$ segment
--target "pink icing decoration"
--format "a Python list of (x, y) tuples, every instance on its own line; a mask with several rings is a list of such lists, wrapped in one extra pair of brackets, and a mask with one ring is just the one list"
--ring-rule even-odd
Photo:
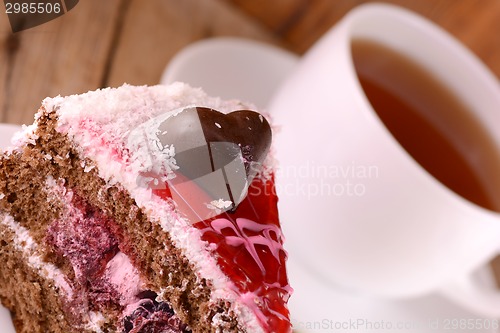
[[(225, 244), (235, 249), (244, 248), (248, 253), (258, 267), (262, 279), (261, 284), (257, 289), (244, 291), (241, 285), (235, 285), (234, 290), (239, 296), (239, 301), (250, 309), (262, 323), (267, 323), (269, 313), (282, 321), (287, 322), (288, 320), (287, 316), (280, 312), (274, 310), (272, 306), (267, 307), (268, 298), (270, 294), (279, 290), (286, 294), (290, 294), (292, 290), (288, 284), (284, 286), (277, 281), (272, 283), (266, 282), (269, 272), (259, 253), (269, 253), (277, 262), (281, 262), (283, 253), (286, 253), (282, 245), (283, 241), (283, 237), (279, 226), (274, 224), (264, 224), (253, 221), (247, 218), (236, 218), (232, 220), (224, 218), (219, 218), (210, 222), (210, 226), (202, 229), (203, 233), (215, 232), (224, 238)], [(237, 260), (235, 256), (232, 260)]]
[[(226, 241), (228, 245), (236, 247), (243, 245), (251, 255), (261, 270), (262, 274), (266, 274), (266, 269), (257, 252), (255, 246), (258, 245), (262, 245), (267, 247), (275, 258), (279, 261), (279, 257), (280, 251), (284, 251), (282, 244), (277, 239), (278, 235), (282, 235), (280, 230), (275, 224), (263, 225), (245, 218), (237, 218), (236, 221), (237, 226), (227, 219), (220, 218), (211, 222), (212, 228), (219, 233), (222, 234), (222, 230), (227, 228), (231, 229), (237, 236), (226, 236)], [(259, 234), (252, 236), (250, 236), (245, 233), (244, 229), (246, 229)]]

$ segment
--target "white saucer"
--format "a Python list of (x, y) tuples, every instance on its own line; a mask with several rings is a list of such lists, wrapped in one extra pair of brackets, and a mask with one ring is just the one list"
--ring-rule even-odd
[[(290, 279), (295, 291), (289, 303), (295, 330), (299, 332), (417, 332), (422, 333), (437, 332), (496, 332), (500, 321), (493, 319), (483, 318), (464, 310), (439, 294), (433, 294), (409, 300), (385, 300), (367, 297), (347, 291), (323, 281), (294, 257), (289, 259), (288, 268)], [(178, 53), (164, 72), (161, 83), (166, 84), (176, 81), (181, 81), (203, 88), (207, 93), (224, 98), (235, 98), (252, 102), (260, 107), (266, 107), (275, 90), (294, 68), (299, 60), (297, 56), (280, 49), (254, 42), (231, 38), (216, 38), (195, 43)], [(486, 288), (495, 286), (493, 274), (487, 266), (477, 277)], [(474, 329), (463, 327), (474, 322)]]
[(204, 91), (212, 96), (216, 96), (226, 99), (237, 99), (250, 102), (260, 108), (265, 107), (273, 94), (275, 87), (279, 86), (295, 66), (298, 60), (296, 56), (286, 51), (261, 43), (233, 38), (217, 38), (197, 42), (185, 48), (173, 58), (161, 78), (161, 83), (169, 83), (179, 80), (187, 82), (196, 87), (203, 87)]

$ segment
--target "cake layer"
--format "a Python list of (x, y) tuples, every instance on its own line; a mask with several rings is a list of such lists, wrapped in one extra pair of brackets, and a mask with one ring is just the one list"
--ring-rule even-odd
[(77, 333), (68, 322), (65, 315), (60, 295), (69, 295), (73, 292), (65, 280), (62, 272), (56, 267), (43, 261), (41, 252), (35, 242), (29, 235), (28, 231), (15, 221), (10, 215), (0, 214), (0, 260), (3, 266), (0, 272), (0, 297), (4, 305), (11, 310), (15, 327), (18, 333), (44, 333), (48, 332), (59, 333)]
[[(199, 312), (207, 307), (210, 291), (204, 282), (199, 280), (192, 271), (188, 262), (172, 244), (159, 225), (151, 224), (127, 193), (116, 186), (109, 187), (96, 174), (96, 169), (89, 170), (82, 166), (83, 162), (63, 135), (54, 130), (54, 122), (48, 120), (38, 127), (37, 132), (40, 138), (38, 145), (14, 152), (0, 159), (0, 172), (9, 172), (11, 178), (3, 174), (0, 178), (1, 193), (9, 193), (0, 200), (3, 209), (13, 215), (19, 222), (20, 227), (25, 228), (35, 243), (40, 244), (41, 259), (60, 269), (65, 279), (81, 286), (92, 282), (92, 272), (98, 270), (102, 259), (120, 248), (129, 255), (134, 267), (141, 272), (144, 282), (144, 290), (152, 290), (173, 303), (182, 311), (183, 320), (202, 332), (211, 332), (210, 318)], [(66, 316), (73, 326), (85, 327), (88, 320), (76, 312), (86, 313), (89, 309), (87, 303), (97, 301), (90, 296), (73, 302), (63, 297), (67, 304)], [(110, 322), (116, 322), (124, 326), (127, 315), (133, 313), (134, 308), (125, 309), (128, 304), (122, 304), (118, 301), (105, 304), (105, 315)], [(90, 249), (79, 247), (78, 240), (83, 245), (93, 242), (96, 248)], [(49, 150), (55, 159), (45, 158)], [(92, 215), (93, 218), (82, 219), (84, 215)], [(97, 289), (101, 297), (105, 290)], [(115, 325), (111, 333), (121, 328)], [(163, 290), (160, 286), (169, 286), (168, 290)], [(86, 281), (77, 282), (82, 276)], [(112, 221), (105, 216), (113, 216)], [(221, 312), (229, 312), (221, 307)], [(36, 162), (35, 168), (30, 167)]]

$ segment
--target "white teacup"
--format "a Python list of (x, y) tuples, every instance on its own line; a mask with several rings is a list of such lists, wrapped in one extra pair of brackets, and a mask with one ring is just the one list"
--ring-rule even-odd
[[(281, 127), (275, 138), (280, 171), (277, 176), (277, 184), (281, 217), (289, 248), (297, 250), (292, 254), (330, 282), (362, 292), (384, 297), (409, 297), (440, 290), (484, 316), (500, 316), (500, 294), (479, 288), (469, 278), (473, 271), (486, 264), (500, 251), (500, 214), (480, 207), (462, 198), (435, 179), (406, 152), (386, 128), (369, 103), (360, 85), (353, 65), (350, 46), (353, 38), (363, 37), (391, 47), (424, 66), (462, 99), (474, 113), (500, 152), (500, 88), (496, 79), (475, 56), (442, 30), (419, 16), (394, 6), (378, 4), (362, 5), (349, 13), (306, 54), (293, 74), (278, 91), (268, 108), (276, 125)], [(500, 170), (487, 170), (494, 200), (500, 200)]]

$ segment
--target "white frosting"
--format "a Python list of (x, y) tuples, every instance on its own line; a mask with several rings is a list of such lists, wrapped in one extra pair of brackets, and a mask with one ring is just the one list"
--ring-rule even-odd
[(181, 112), (183, 108), (167, 112), (151, 119), (135, 128), (130, 130), (126, 146), (131, 155), (131, 159), (139, 172), (144, 173), (151, 173), (159, 175), (163, 175), (162, 180), (166, 181), (175, 177), (173, 171), (178, 169), (175, 158), (175, 147), (172, 145), (163, 145), (158, 136), (160, 125), (169, 118), (175, 116)]
[(14, 151), (20, 151), (22, 147), (28, 144), (35, 145), (38, 138), (38, 136), (34, 133), (37, 127), (36, 118), (35, 119), (35, 123), (29, 126), (23, 125), (20, 131), (15, 133), (11, 140), (12, 145), (6, 149), (6, 154), (10, 154)]
[(165, 231), (169, 232), (173, 242), (198, 269), (200, 277), (211, 281), (216, 291), (212, 296), (215, 303), (220, 298), (230, 300), (233, 304), (232, 310), (239, 316), (239, 320), (249, 328), (249, 332), (260, 332), (262, 329), (253, 311), (240, 300), (240, 296), (235, 293), (233, 284), (220, 269), (215, 259), (207, 249), (207, 244), (200, 240), (201, 234), (199, 230), (190, 226), (189, 222), (176, 213), (172, 203), (158, 197), (138, 182), (138, 176), (150, 158), (148, 150), (140, 149), (138, 141), (129, 140), (129, 134), (140, 125), (160, 115), (191, 105), (202, 106), (215, 109), (222, 112), (228, 112), (240, 109), (253, 109), (253, 106), (243, 105), (236, 101), (223, 101), (218, 98), (211, 98), (199, 89), (192, 88), (182, 83), (176, 83), (169, 86), (137, 87), (127, 85), (114, 89), (110, 88), (67, 97), (46, 98), (43, 102), (43, 108), (38, 117), (44, 112), (56, 112), (58, 116), (58, 131), (66, 134), (75, 144), (81, 157), (93, 161), (98, 168), (99, 176), (107, 182), (108, 186), (119, 184), (128, 191), (137, 204), (149, 216), (149, 220), (160, 225)]
[(85, 327), (88, 330), (93, 331), (91, 332), (101, 333), (103, 332), (102, 327), (106, 322), (105, 318), (101, 312), (97, 312), (91, 311), (90, 313), (89, 311), (88, 321)]
[(61, 290), (70, 300), (73, 296), (73, 290), (65, 279), (65, 275), (54, 265), (43, 261), (36, 243), (30, 235), (28, 230), (15, 221), (12, 217), (6, 214), (0, 214), (0, 223), (10, 229), (15, 235), (14, 240), (13, 238), (14, 245), (27, 259), (27, 263), (34, 269), (38, 271), (40, 275), (53, 281), (55, 286)]
[(221, 212), (226, 211), (227, 211), (228, 207), (229, 209), (233, 203), (233, 202), (229, 200), (219, 199), (218, 200), (214, 200), (207, 204), (206, 205), (207, 208), (213, 210), (215, 213), (215, 215), (219, 215)]

